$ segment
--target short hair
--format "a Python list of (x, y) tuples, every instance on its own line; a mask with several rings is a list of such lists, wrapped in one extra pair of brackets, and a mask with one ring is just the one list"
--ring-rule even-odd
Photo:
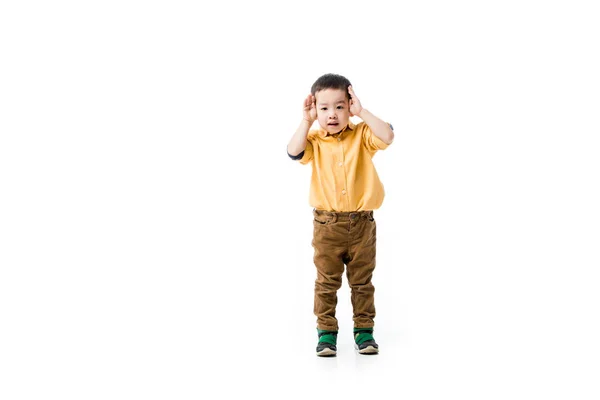
[(338, 89), (344, 91), (348, 100), (351, 98), (349, 93), (348, 88), (351, 84), (349, 80), (343, 76), (335, 74), (328, 73), (318, 78), (314, 83), (311, 88), (311, 94), (315, 97), (316, 92), (327, 89)]

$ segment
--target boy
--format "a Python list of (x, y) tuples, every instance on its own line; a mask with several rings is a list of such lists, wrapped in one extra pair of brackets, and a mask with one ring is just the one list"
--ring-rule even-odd
[[(315, 286), (314, 311), (317, 318), (318, 343), (316, 351), (318, 356), (335, 356), (337, 351), (336, 346), (338, 327), (335, 311), (337, 303), (337, 291), (340, 287), (345, 263), (348, 282), (351, 288), (351, 299), (353, 307), (354, 333), (355, 346), (360, 354), (376, 354), (380, 350), (373, 337), (375, 311), (374, 302), (374, 288), (371, 282), (372, 274), (375, 267), (376, 229), (373, 211), (381, 206), (384, 196), (384, 190), (371, 159), (378, 150), (382, 150), (392, 143), (394, 136), (392, 127), (363, 108), (347, 79), (341, 75), (327, 74), (317, 79), (311, 89), (311, 93), (304, 101), (303, 120), (287, 146), (288, 155), (302, 164), (312, 163), (310, 203), (314, 210), (313, 232), (314, 261), (317, 271)], [(356, 115), (364, 121), (354, 125), (348, 118)], [(321, 129), (308, 131), (316, 119)]]

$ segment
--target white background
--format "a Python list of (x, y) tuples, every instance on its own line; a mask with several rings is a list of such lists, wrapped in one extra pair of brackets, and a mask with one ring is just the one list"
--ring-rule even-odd
[[(154, 1), (48, 2), (14, 1), (0, 5), (0, 399), (113, 399), (272, 398), (533, 399), (598, 399), (600, 395), (600, 211), (600, 73), (600, 16), (593, 1), (424, 1), (385, 3), (375, 1), (233, 2)], [(315, 356), (316, 335), (312, 301), (315, 274), (312, 259), (312, 218), (308, 198), (310, 167), (289, 161), (284, 149), (300, 121), (302, 103), (316, 77), (329, 72), (347, 75), (364, 107), (395, 126), (396, 142), (374, 159), (387, 193), (382, 209), (377, 210), (376, 335), (382, 354), (372, 357), (358, 356), (352, 348), (350, 295), (346, 282), (339, 293), (339, 357), (323, 360)]]

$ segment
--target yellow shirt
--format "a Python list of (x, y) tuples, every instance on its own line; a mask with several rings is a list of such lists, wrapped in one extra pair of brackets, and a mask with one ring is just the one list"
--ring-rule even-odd
[(312, 174), (310, 192), (310, 205), (316, 209), (341, 212), (371, 210), (379, 208), (384, 200), (384, 189), (373, 164), (372, 157), (379, 150), (385, 149), (389, 146), (376, 136), (365, 122), (361, 122), (355, 125), (350, 122), (339, 134), (333, 135), (322, 129), (309, 131), (307, 138), (307, 145), (300, 163), (305, 164), (312, 162)]

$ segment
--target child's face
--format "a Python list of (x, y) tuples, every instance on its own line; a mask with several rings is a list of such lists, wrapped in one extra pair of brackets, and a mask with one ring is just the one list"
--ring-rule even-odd
[(321, 127), (331, 134), (335, 134), (341, 131), (348, 123), (350, 115), (349, 112), (349, 104), (346, 92), (339, 89), (325, 89), (315, 93), (317, 113), (317, 118)]

